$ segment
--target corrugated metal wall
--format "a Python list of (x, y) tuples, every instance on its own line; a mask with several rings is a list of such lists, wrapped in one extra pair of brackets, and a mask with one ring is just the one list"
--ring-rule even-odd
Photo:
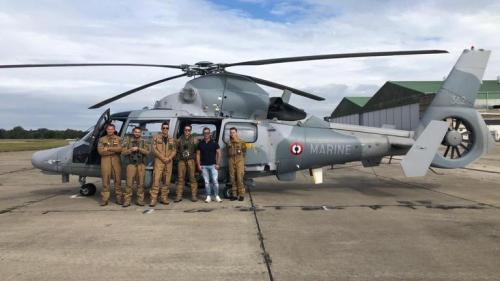
[(359, 115), (360, 114), (353, 114), (351, 115), (343, 116), (331, 119), (330, 118), (330, 122), (334, 123), (351, 124), (356, 125), (360, 125), (359, 120), (360, 120)]
[(415, 130), (418, 125), (420, 117), (420, 105), (416, 103), (414, 104), (406, 105), (358, 114), (354, 114), (331, 119), (331, 122), (337, 123), (359, 125), (374, 127), (381, 127), (385, 124), (390, 125), (394, 125), (396, 129), (409, 130)]
[(483, 99), (476, 99), (475, 102), (475, 108), (480, 109), (491, 108), (495, 105), (500, 105), (500, 99), (487, 99), (489, 100)]
[(419, 103), (407, 105), (363, 113), (361, 115), (361, 125), (375, 127), (381, 127), (385, 124), (394, 125), (396, 129), (409, 130), (414, 130), (418, 125), (420, 116), (419, 115)]

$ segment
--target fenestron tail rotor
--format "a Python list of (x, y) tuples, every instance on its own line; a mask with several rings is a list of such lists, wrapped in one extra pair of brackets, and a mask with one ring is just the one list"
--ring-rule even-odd
[[(397, 56), (406, 55), (415, 55), (432, 54), (449, 53), (444, 50), (411, 50), (409, 51), (368, 52), (354, 53), (330, 54), (307, 56), (288, 57), (259, 60), (246, 61), (233, 63), (220, 63), (216, 64), (206, 61), (201, 62), (191, 65), (187, 64), (177, 65), (155, 64), (123, 63), (69, 63), (47, 64), (16, 64), (0, 65), (0, 69), (17, 68), (33, 68), (56, 67), (95, 67), (110, 66), (133, 67), (152, 67), (178, 69), (185, 73), (169, 77), (140, 86), (100, 102), (90, 107), (90, 109), (95, 109), (139, 91), (164, 82), (185, 76), (189, 77), (220, 73), (226, 73), (226, 68), (237, 66), (253, 66), (283, 63), (320, 60), (365, 57)], [(290, 91), (298, 95), (318, 101), (325, 100), (323, 98), (301, 90), (274, 82), (251, 76), (239, 74), (234, 74), (243, 76), (259, 84)]]
[(442, 120), (448, 122), (449, 126), (448, 131), (445, 136), (441, 144), (440, 150), (442, 155), (445, 159), (456, 160), (461, 158), (471, 151), (474, 145), (475, 139), (473, 128), (464, 120), (458, 117), (449, 117)]

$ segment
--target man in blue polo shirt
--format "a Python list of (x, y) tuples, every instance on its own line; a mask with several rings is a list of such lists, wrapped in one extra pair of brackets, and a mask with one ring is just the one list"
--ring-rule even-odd
[(211, 133), (209, 128), (205, 127), (203, 130), (203, 135), (204, 139), (198, 143), (196, 157), (198, 169), (202, 171), (203, 178), (204, 178), (206, 194), (207, 196), (205, 202), (207, 203), (211, 202), (211, 190), (213, 189), (215, 200), (216, 202), (223, 202), (219, 196), (218, 173), (219, 166), (221, 157), (220, 147), (216, 142), (211, 139)]

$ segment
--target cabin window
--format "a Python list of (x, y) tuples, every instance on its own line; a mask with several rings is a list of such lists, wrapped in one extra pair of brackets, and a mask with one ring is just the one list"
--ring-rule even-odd
[(252, 143), (256, 142), (257, 138), (257, 127), (254, 123), (236, 122), (229, 122), (225, 124), (224, 133), (224, 142), (229, 142), (230, 134), (229, 130), (233, 127), (237, 128), (240, 139), (248, 143)]
[(111, 123), (115, 125), (115, 129), (117, 133), (117, 134), (119, 137), (124, 129), (123, 125), (125, 124), (124, 120), (111, 120)]
[(132, 132), (135, 127), (140, 127), (142, 130), (142, 135), (144, 139), (149, 140), (155, 135), (160, 133), (161, 131), (161, 126), (163, 122), (169, 122), (169, 120), (133, 120), (128, 123), (127, 129), (125, 133), (125, 136), (131, 136)]
[(207, 127), (210, 129), (212, 136), (212, 140), (217, 140), (219, 135), (221, 124), (221, 119), (195, 118), (187, 118), (185, 119), (181, 119), (177, 127), (177, 132), (176, 137), (179, 138), (183, 135), (184, 131), (184, 127), (187, 125), (191, 125), (192, 129), (191, 133), (193, 137), (199, 140), (203, 140), (203, 128)]

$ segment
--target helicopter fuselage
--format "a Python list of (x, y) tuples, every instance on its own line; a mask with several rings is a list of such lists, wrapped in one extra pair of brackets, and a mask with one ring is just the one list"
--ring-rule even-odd
[[(170, 124), (169, 136), (176, 138), (181, 137), (183, 126), (190, 124), (193, 128), (193, 135), (201, 140), (203, 128), (208, 127), (212, 132), (212, 138), (218, 142), (222, 152), (222, 159), (220, 177), (221, 181), (227, 181), (227, 158), (225, 147), (229, 137), (229, 128), (236, 127), (241, 137), (247, 144), (247, 151), (245, 161), (245, 174), (247, 178), (275, 175), (281, 180), (293, 180), (297, 171), (307, 169), (314, 169), (329, 165), (361, 160), (369, 166), (369, 159), (376, 163), (385, 155), (404, 154), (408, 149), (396, 150), (392, 149), (387, 135), (383, 135), (379, 128), (375, 133), (351, 126), (347, 128), (332, 128), (329, 123), (310, 115), (302, 121), (254, 120), (232, 118), (191, 116), (185, 111), (161, 109), (145, 109), (106, 116), (107, 110), (94, 129), (89, 131), (83, 138), (67, 146), (38, 152), (33, 155), (33, 165), (45, 172), (63, 174), (63, 179), (70, 175), (77, 175), (81, 177), (100, 177), (100, 163), (95, 144), (96, 140), (104, 134), (103, 125), (110, 122), (114, 124), (120, 137), (126, 138), (135, 126), (143, 128), (143, 138), (147, 141), (160, 131), (161, 123), (166, 122)], [(153, 155), (148, 155), (146, 185), (151, 183)], [(412, 135), (404, 130), (402, 135), (391, 137), (405, 140), (410, 147), (413, 142)], [(122, 174), (125, 179), (125, 170)]]

